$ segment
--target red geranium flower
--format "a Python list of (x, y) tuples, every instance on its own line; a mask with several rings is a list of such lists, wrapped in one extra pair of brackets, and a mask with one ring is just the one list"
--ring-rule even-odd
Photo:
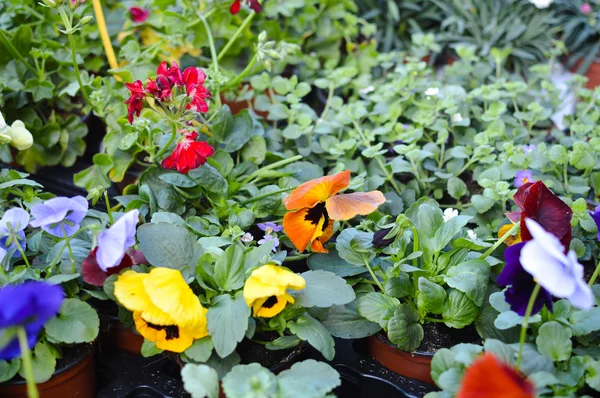
[(525, 218), (530, 218), (537, 222), (547, 231), (555, 235), (561, 242), (565, 246), (565, 250), (568, 251), (572, 236), (572, 232), (571, 221), (573, 212), (571, 208), (546, 187), (542, 181), (538, 181), (534, 183), (527, 183), (520, 187), (514, 197), (515, 204), (520, 208), (521, 212), (516, 214), (513, 213), (508, 216), (512, 219), (520, 217), (520, 234), (522, 241), (528, 241), (533, 239), (525, 223)]
[[(245, 0), (248, 5), (254, 12), (259, 13), (261, 12), (262, 8), (258, 0)], [(230, 8), (230, 12), (233, 14), (237, 14), (240, 11), (241, 7), (241, 0), (235, 0), (232, 4)]]
[(134, 116), (139, 117), (140, 114), (143, 107), (143, 100), (145, 96), (144, 88), (142, 83), (139, 79), (133, 83), (125, 83), (126, 88), (130, 91), (131, 94), (129, 99), (125, 102), (128, 104), (128, 120), (131, 125), (133, 121)]
[(167, 67), (167, 62), (163, 61), (157, 69), (157, 76), (165, 76), (170, 81), (171, 85), (183, 86), (183, 75), (177, 63), (173, 62), (170, 68)]
[(172, 85), (169, 80), (167, 76), (163, 75), (158, 75), (156, 80), (148, 79), (146, 87), (146, 91), (153, 96), (159, 101), (170, 100), (172, 96)]
[(89, 284), (96, 286), (103, 286), (104, 281), (111, 275), (117, 274), (124, 269), (128, 268), (135, 264), (146, 264), (147, 260), (141, 251), (137, 251), (130, 248), (126, 253), (118, 266), (110, 268), (108, 268), (107, 272), (103, 271), (98, 264), (96, 257), (98, 246), (95, 249), (91, 251), (86, 259), (82, 262), (82, 276), (84, 281)]
[(129, 10), (130, 15), (132, 20), (137, 23), (143, 23), (148, 17), (150, 12), (148, 10), (137, 7), (131, 7)]
[(204, 87), (206, 76), (205, 72), (201, 69), (193, 67), (188, 67), (184, 72), (183, 77), (183, 81), (185, 85), (188, 96), (192, 98), (192, 101), (187, 105), (187, 109), (194, 110), (205, 113), (208, 111), (208, 105), (205, 100), (207, 98), (211, 98), (211, 94), (209, 90)]
[(182, 140), (177, 145), (173, 153), (162, 161), (162, 166), (167, 169), (177, 169), (180, 173), (185, 174), (191, 170), (205, 164), (207, 158), (213, 155), (215, 151), (208, 143), (195, 141), (198, 135), (196, 132), (186, 132)]

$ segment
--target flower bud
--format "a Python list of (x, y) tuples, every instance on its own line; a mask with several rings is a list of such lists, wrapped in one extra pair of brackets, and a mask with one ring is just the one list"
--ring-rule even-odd
[(89, 16), (85, 16), (80, 20), (79, 24), (83, 26), (84, 25), (90, 22), (93, 18), (94, 17), (87, 15)]
[(372, 243), (375, 248), (383, 248), (388, 246), (395, 240), (395, 236), (390, 238), (385, 239), (387, 238), (386, 237), (392, 230), (392, 228), (386, 228), (375, 232), (373, 238)]
[(63, 1), (61, 0), (42, 0), (43, 4), (51, 8), (56, 8), (61, 5)]
[(70, 5), (71, 9), (76, 9), (80, 4), (85, 2), (87, 0), (68, 0)]
[(12, 136), (12, 140), (11, 145), (20, 151), (28, 149), (33, 145), (33, 138), (30, 132), (26, 128), (23, 122), (17, 119), (12, 125), (10, 131), (10, 135)]

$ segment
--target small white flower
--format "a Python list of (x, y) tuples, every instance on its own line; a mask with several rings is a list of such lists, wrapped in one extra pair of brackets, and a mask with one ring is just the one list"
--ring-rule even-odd
[(368, 94), (374, 91), (376, 91), (375, 90), (374, 86), (370, 86), (363, 88), (359, 90), (359, 93), (363, 95)]
[(6, 126), (5, 119), (4, 119), (2, 114), (0, 111), (0, 130), (4, 129)]
[(445, 209), (443, 214), (444, 222), (446, 222), (455, 217), (458, 216), (458, 210), (452, 208), (448, 208), (446, 209)]
[(475, 240), (477, 239), (477, 235), (474, 230), (468, 228), (467, 233), (470, 240)]
[(253, 235), (249, 233), (246, 233), (241, 237), (241, 241), (245, 243), (249, 243), (253, 241), (254, 239)]
[(12, 140), (11, 145), (20, 151), (28, 149), (33, 145), (33, 138), (31, 133), (27, 129), (24, 124), (21, 120), (16, 120), (11, 126), (10, 133)]
[(549, 7), (553, 2), (553, 0), (529, 0), (530, 3), (534, 5), (539, 9), (544, 9)]
[(439, 88), (435, 87), (430, 87), (425, 91), (425, 95), (430, 96), (437, 96), (439, 93)]
[(461, 114), (460, 113), (456, 113), (451, 116), (452, 123), (459, 123), (463, 121), (463, 118)]

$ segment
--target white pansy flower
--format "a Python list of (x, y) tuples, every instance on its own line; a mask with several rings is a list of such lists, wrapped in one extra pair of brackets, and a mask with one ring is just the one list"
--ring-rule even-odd
[(246, 233), (241, 237), (241, 241), (245, 243), (249, 243), (253, 241), (254, 239), (253, 235), (249, 233)]
[(425, 91), (425, 95), (430, 96), (435, 96), (439, 94), (439, 88), (435, 87), (430, 87)]
[(467, 230), (468, 238), (471, 240), (475, 240), (477, 239), (477, 235), (474, 230), (470, 229)]
[(452, 208), (448, 208), (444, 210), (443, 214), (444, 222), (446, 222), (455, 217), (458, 216), (458, 210)]
[(363, 95), (369, 94), (370, 93), (376, 90), (374, 86), (369, 86), (364, 88), (363, 88), (359, 90), (359, 93)]
[(451, 116), (452, 123), (459, 123), (463, 121), (464, 120), (461, 114), (460, 113), (456, 113)]
[(549, 7), (553, 2), (553, 0), (529, 0), (530, 3), (534, 5), (539, 9), (544, 9)]

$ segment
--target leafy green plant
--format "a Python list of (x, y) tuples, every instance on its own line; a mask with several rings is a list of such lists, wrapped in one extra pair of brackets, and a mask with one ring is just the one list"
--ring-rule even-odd
[(569, 51), (569, 59), (566, 65), (571, 68), (577, 66), (577, 73), (585, 73), (593, 62), (597, 59), (600, 51), (600, 6), (595, 2), (588, 2), (580, 0), (557, 0), (553, 6), (555, 10), (557, 18), (557, 24), (561, 30), (560, 35), (566, 46)]

